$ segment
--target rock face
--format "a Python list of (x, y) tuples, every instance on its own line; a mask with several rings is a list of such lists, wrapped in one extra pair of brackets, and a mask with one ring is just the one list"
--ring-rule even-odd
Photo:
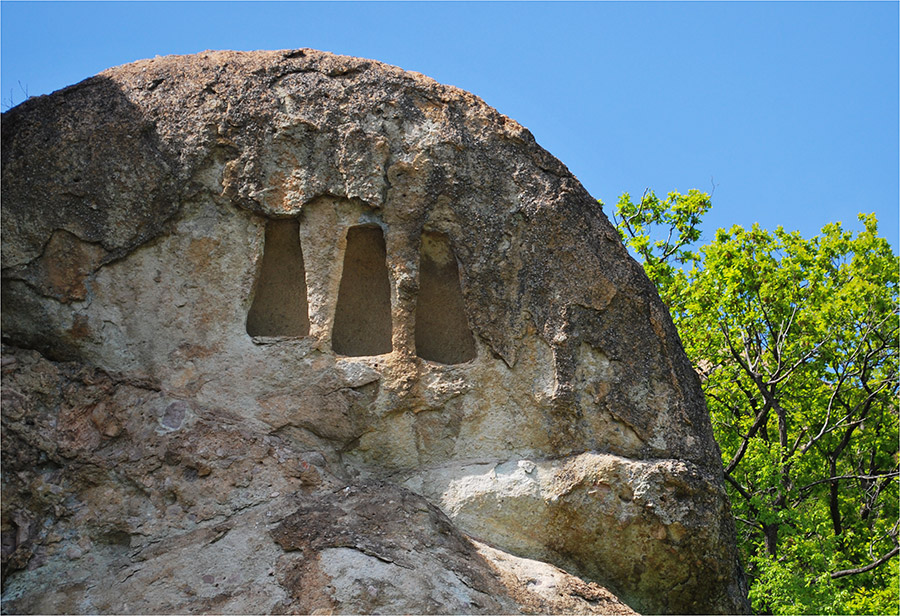
[(538, 146), (529, 132), (468, 93), (377, 62), (296, 50), (158, 58), (118, 67), (62, 91), (27, 101), (3, 115), (2, 222), (4, 604), (23, 612), (542, 612), (628, 613), (599, 583), (640, 612), (746, 612), (748, 607), (719, 460), (700, 388), (664, 306), (597, 204), (562, 164)]

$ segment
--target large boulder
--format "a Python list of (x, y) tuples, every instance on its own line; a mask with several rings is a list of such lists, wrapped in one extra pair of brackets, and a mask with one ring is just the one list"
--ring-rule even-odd
[[(620, 610), (596, 598), (603, 584), (637, 611), (742, 613), (749, 609), (715, 442), (699, 384), (665, 308), (598, 205), (561, 163), (538, 146), (528, 131), (470, 94), (377, 62), (305, 50), (161, 57), (118, 67), (56, 93), (27, 101), (2, 115), (3, 443), (4, 599), (26, 611), (358, 611), (467, 612)], [(538, 598), (515, 573), (541, 567), (549, 584)]]

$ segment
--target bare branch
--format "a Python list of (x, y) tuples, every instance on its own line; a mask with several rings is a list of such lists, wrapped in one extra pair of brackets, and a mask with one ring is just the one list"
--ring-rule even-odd
[(810, 483), (798, 489), (802, 491), (821, 484), (834, 482), (846, 479), (872, 480), (896, 477), (900, 476), (900, 471), (893, 471), (895, 472), (877, 475), (846, 475), (831, 477)]
[(751, 495), (747, 492), (745, 488), (730, 475), (725, 473), (725, 479), (734, 486), (737, 491), (745, 498), (750, 506), (752, 511), (756, 514), (755, 508), (752, 504), (752, 499)]
[[(757, 376), (748, 363), (745, 363), (739, 351), (733, 345), (728, 332), (727, 328), (720, 324), (720, 330), (723, 334), (732, 356), (743, 370), (756, 382)], [(741, 337), (743, 342), (743, 333), (741, 332)]]
[(764, 528), (762, 524), (748, 520), (738, 516), (734, 516), (735, 519), (742, 522), (747, 525), (760, 530), (763, 530)]
[(841, 577), (863, 573), (870, 571), (883, 564), (899, 553), (900, 553), (900, 546), (895, 546), (892, 550), (874, 562), (862, 567), (833, 572), (829, 575), (833, 579), (837, 579)]
[(742, 437), (742, 442), (738, 450), (725, 470), (726, 476), (734, 470), (741, 460), (746, 452), (750, 439), (753, 438), (759, 429), (767, 420), (771, 406), (767, 401), (763, 408), (759, 413), (747, 434)]
[(777, 384), (790, 376), (794, 370), (803, 364), (812, 357), (825, 342), (823, 339), (822, 341), (818, 343), (807, 353), (800, 358), (780, 376), (769, 381), (771, 385)]

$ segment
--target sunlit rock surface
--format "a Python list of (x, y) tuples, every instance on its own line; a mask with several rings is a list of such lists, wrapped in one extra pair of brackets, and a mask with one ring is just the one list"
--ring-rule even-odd
[(528, 131), (468, 93), (374, 61), (296, 50), (157, 58), (117, 67), (62, 91), (27, 101), (3, 115), (3, 605), (20, 612), (557, 612), (627, 613), (601, 585), (639, 612), (745, 612), (749, 610), (718, 455), (700, 388), (662, 303), (597, 204), (562, 164), (538, 146)]

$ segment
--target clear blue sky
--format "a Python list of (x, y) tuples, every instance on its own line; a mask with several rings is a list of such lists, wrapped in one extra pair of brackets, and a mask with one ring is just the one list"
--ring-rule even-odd
[(833, 220), (857, 230), (856, 212), (877, 212), (882, 232), (897, 250), (900, 188), (900, 81), (898, 2), (870, 3), (330, 3), (44, 3), (3, 1), (0, 8), (3, 109), (29, 95), (45, 94), (88, 77), (108, 67), (158, 55), (193, 53), (207, 49), (276, 49), (306, 47), (380, 60), (468, 90), (530, 129), (540, 144), (563, 161), (594, 196), (612, 206), (621, 192), (710, 190), (715, 182), (714, 207), (704, 227), (708, 238), (716, 227), (758, 222), (769, 228), (781, 225), (809, 236)]

